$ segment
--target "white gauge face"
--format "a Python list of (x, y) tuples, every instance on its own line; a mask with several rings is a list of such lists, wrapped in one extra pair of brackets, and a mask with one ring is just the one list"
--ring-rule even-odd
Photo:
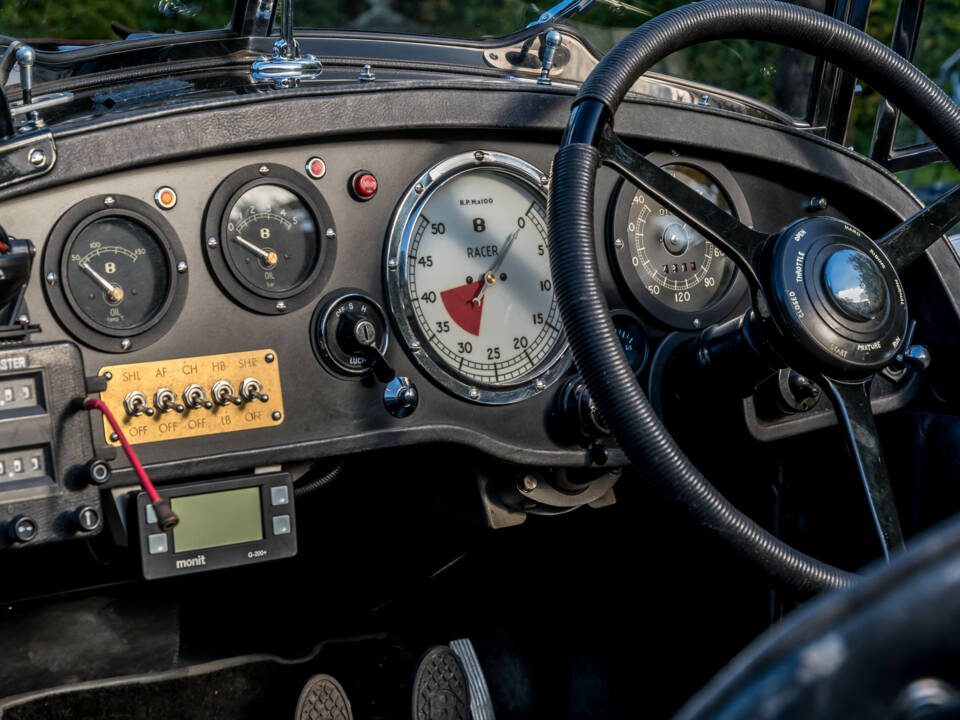
[(530, 189), (502, 173), (480, 170), (456, 176), (435, 192), (420, 213), (407, 256), (407, 270), (411, 304), (422, 336), (447, 365), (463, 377), (488, 386), (516, 384), (550, 356), (562, 334), (550, 275), (545, 216), (542, 199)]
[(491, 388), (507, 387), (528, 381), (555, 359), (564, 343), (561, 323), (550, 272), (543, 194), (515, 176), (493, 169), (479, 168), (453, 176), (434, 190), (409, 224), (409, 239), (401, 272), (405, 273), (409, 317), (434, 359), (468, 383)]

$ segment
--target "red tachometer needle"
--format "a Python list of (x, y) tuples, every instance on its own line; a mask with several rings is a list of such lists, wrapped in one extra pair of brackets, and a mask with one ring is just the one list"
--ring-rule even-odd
[(483, 305), (483, 298), (477, 303), (472, 302), (484, 283), (483, 279), (475, 282), (463, 285), (441, 292), (440, 296), (446, 310), (455, 323), (467, 332), (476, 336), (480, 335), (480, 328)]

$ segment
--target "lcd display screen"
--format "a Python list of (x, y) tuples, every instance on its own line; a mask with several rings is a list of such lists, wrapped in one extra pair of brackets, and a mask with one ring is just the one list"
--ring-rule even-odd
[(173, 530), (174, 552), (183, 552), (235, 544), (263, 539), (260, 486), (241, 489), (171, 498), (171, 507), (179, 518), (179, 523)]

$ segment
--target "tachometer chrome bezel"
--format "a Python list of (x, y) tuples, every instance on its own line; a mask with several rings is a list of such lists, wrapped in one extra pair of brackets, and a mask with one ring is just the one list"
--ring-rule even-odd
[(477, 170), (500, 172), (523, 184), (546, 203), (547, 176), (533, 165), (515, 156), (495, 151), (477, 150), (452, 156), (429, 168), (410, 186), (396, 210), (389, 230), (384, 262), (384, 276), (390, 313), (407, 350), (417, 364), (432, 381), (452, 394), (475, 403), (487, 405), (502, 405), (516, 403), (542, 393), (562, 377), (571, 364), (566, 337), (562, 332), (556, 348), (544, 362), (515, 384), (494, 386), (468, 382), (456, 376), (436, 354), (419, 330), (410, 296), (408, 273), (408, 253), (419, 216), (433, 194), (448, 181), (465, 173)]

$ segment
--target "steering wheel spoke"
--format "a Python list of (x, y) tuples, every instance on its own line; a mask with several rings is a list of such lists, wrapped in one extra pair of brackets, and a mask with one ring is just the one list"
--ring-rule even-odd
[(767, 236), (748, 227), (731, 214), (723, 210), (643, 156), (623, 142), (607, 122), (601, 132), (598, 145), (602, 163), (614, 168), (622, 175), (641, 189), (669, 207), (678, 216), (726, 252), (742, 270), (753, 287), (758, 287), (757, 275), (753, 265), (756, 252)]
[(873, 378), (856, 382), (843, 382), (821, 377), (819, 383), (831, 400), (847, 446), (864, 489), (874, 525), (882, 548), (884, 558), (889, 562), (891, 554), (904, 548), (904, 541), (891, 484), (870, 402), (870, 386)]
[(898, 272), (902, 270), (917, 258), (952, 227), (960, 221), (960, 185), (958, 185), (893, 229), (877, 241), (889, 258)]

